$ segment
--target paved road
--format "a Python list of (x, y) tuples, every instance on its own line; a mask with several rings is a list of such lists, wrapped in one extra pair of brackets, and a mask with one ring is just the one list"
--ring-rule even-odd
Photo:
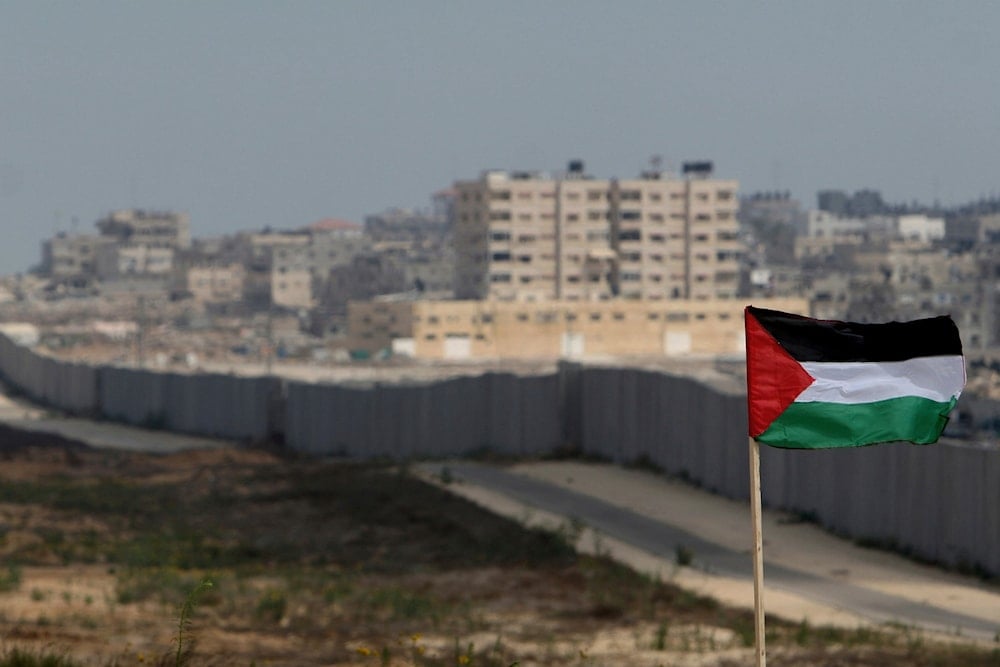
[(161, 430), (150, 430), (104, 421), (94, 421), (58, 415), (30, 403), (2, 394), (7, 389), (0, 384), (0, 422), (14, 428), (45, 433), (52, 433), (83, 442), (97, 448), (130, 450), (154, 453), (167, 453), (188, 450), (232, 446), (231, 442), (215, 439), (177, 434)]
[[(468, 483), (500, 493), (521, 503), (568, 518), (573, 516), (603, 534), (618, 539), (673, 564), (677, 547), (682, 546), (694, 554), (693, 566), (706, 572), (752, 582), (752, 562), (748, 552), (742, 553), (703, 539), (680, 528), (581, 493), (499, 468), (475, 463), (449, 462), (448, 467), (454, 477)], [(993, 639), (1000, 626), (1000, 620), (964, 614), (830, 578), (826, 578), (792, 568), (764, 563), (766, 584), (833, 608), (846, 610), (877, 623), (891, 621), (936, 631), (953, 632), (960, 630), (963, 635)], [(427, 465), (426, 471), (437, 471), (441, 467)]]

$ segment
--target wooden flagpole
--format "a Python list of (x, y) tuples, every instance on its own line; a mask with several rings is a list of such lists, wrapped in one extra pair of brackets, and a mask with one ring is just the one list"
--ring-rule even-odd
[(754, 583), (755, 647), (757, 667), (765, 667), (766, 663), (765, 648), (765, 624), (763, 604), (763, 569), (761, 501), (759, 445), (754, 438), (750, 436), (749, 444), (750, 491), (751, 517), (753, 528), (753, 547), (752, 552)]

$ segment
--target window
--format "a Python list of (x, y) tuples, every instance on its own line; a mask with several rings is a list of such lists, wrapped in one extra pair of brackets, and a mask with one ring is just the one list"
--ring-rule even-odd
[(510, 233), (505, 231), (495, 231), (490, 233), (490, 240), (495, 241), (509, 241), (511, 237)]
[(641, 220), (641, 215), (640, 211), (636, 210), (623, 210), (621, 213), (621, 219), (630, 221)]
[(511, 212), (508, 210), (497, 210), (495, 211), (491, 211), (490, 215), (490, 219), (494, 221), (507, 221), (511, 220)]
[(637, 201), (641, 200), (641, 192), (638, 190), (622, 190), (620, 193), (620, 199), (624, 201)]
[(492, 200), (509, 201), (511, 198), (511, 191), (495, 191), (491, 193), (490, 197)]
[(631, 230), (623, 230), (619, 232), (618, 237), (620, 241), (641, 241), (641, 231), (634, 229)]
[(492, 253), (491, 257), (492, 261), (499, 262), (509, 261), (511, 258), (510, 252), (502, 251), (504, 252), (496, 252)]
[(496, 283), (507, 283), (511, 282), (511, 275), (507, 273), (499, 273), (497, 274), (492, 274), (490, 277), (491, 282)]

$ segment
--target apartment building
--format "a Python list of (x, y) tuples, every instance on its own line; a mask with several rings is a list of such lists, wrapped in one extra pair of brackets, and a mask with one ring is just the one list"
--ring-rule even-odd
[(206, 304), (228, 304), (240, 301), (243, 296), (246, 271), (242, 264), (237, 263), (229, 264), (206, 262), (187, 267), (181, 276), (183, 288), (196, 302)]
[(454, 224), (456, 255), (456, 298), (465, 299), (595, 301), (617, 297), (640, 300), (683, 299), (703, 300), (736, 297), (739, 283), (738, 182), (711, 178), (711, 163), (686, 163), (683, 178), (673, 178), (661, 172), (647, 172), (634, 180), (596, 179), (585, 174), (582, 163), (574, 160), (565, 174), (555, 177), (536, 172), (485, 171), (477, 180), (455, 183)]
[(101, 235), (125, 244), (185, 249), (191, 246), (190, 223), (189, 215), (184, 213), (147, 211), (140, 209), (126, 209), (112, 212), (106, 217), (96, 222)]
[(42, 259), (40, 270), (43, 275), (53, 278), (67, 278), (81, 276), (92, 276), (96, 274), (97, 257), (101, 248), (112, 242), (107, 239), (96, 235), (71, 234), (61, 233), (42, 242)]

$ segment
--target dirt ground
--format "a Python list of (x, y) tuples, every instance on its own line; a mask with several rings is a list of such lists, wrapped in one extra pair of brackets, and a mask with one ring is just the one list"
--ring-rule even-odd
[[(310, 665), (752, 665), (753, 616), (632, 571), (605, 558), (579, 555), (572, 549), (576, 527), (568, 525), (556, 531), (527, 530), (394, 467), (292, 459), (260, 450), (224, 449), (157, 455), (91, 449), (60, 437), (24, 433), (0, 425), (0, 650), (62, 655), (77, 664)], [(1000, 665), (1000, 656), (994, 648), (932, 642), (904, 629), (833, 629), (769, 619), (769, 665)]]

